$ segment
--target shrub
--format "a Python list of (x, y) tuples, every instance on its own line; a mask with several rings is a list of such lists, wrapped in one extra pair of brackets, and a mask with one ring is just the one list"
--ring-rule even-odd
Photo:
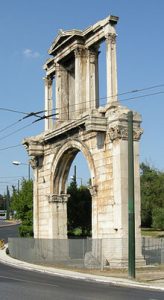
[(23, 225), (23, 224), (19, 226), (19, 233), (21, 237), (33, 237), (33, 226), (31, 225)]
[(153, 221), (152, 226), (153, 228), (158, 229), (164, 230), (164, 208), (156, 208), (153, 210), (152, 219)]

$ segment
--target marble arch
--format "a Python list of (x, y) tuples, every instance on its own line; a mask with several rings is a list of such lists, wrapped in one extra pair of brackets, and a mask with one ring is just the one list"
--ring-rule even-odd
[[(111, 266), (118, 265), (123, 266), (127, 261), (128, 209), (128, 121), (127, 116), (129, 109), (121, 105), (118, 98), (117, 83), (116, 40), (116, 32), (115, 27), (119, 18), (111, 15), (84, 30), (60, 30), (48, 52), (50, 57), (44, 64), (45, 74), (45, 131), (38, 136), (26, 138), (23, 143), (27, 149), (34, 172), (34, 238), (67, 239), (67, 220), (66, 211), (68, 198), (65, 187), (66, 180), (71, 162), (78, 151), (82, 151), (89, 165), (92, 179), (92, 239), (103, 239), (104, 243), (103, 249), (104, 259), (108, 261)], [(133, 112), (133, 132), (134, 148), (135, 180), (136, 238), (137, 242), (136, 251), (136, 261), (143, 261), (141, 253), (140, 206), (139, 144), (142, 131), (140, 127), (141, 117), (137, 112)], [(106, 45), (106, 76), (107, 88), (106, 105), (101, 107), (99, 103), (99, 74), (98, 70), (99, 52), (99, 46), (103, 41)]]

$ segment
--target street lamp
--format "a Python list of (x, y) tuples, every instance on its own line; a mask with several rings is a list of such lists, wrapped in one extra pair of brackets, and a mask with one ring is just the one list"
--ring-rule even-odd
[(27, 165), (28, 167), (28, 180), (30, 180), (30, 163), (26, 164), (28, 163), (23, 163), (19, 161), (14, 161), (11, 163), (17, 166), (22, 165)]

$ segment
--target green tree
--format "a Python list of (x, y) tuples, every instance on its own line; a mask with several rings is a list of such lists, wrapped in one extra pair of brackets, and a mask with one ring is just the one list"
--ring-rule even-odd
[(164, 230), (164, 207), (160, 208), (158, 207), (154, 209), (152, 215), (152, 227), (156, 229), (159, 229)]
[(23, 222), (19, 228), (21, 237), (22, 236), (32, 236), (33, 234), (33, 184), (32, 180), (29, 180), (23, 179), (19, 191), (15, 189), (13, 189), (12, 202), (11, 207), (14, 212), (15, 210), (15, 217), (20, 220)]
[(150, 227), (154, 226), (155, 223), (157, 227), (157, 214), (159, 214), (159, 210), (157, 209), (164, 207), (164, 173), (159, 171), (148, 164), (143, 162), (140, 166), (141, 170), (141, 214), (142, 226), (151, 228)]
[(67, 192), (70, 196), (68, 200), (67, 210), (68, 222), (68, 233), (72, 236), (76, 228), (80, 229), (82, 237), (83, 236), (89, 236), (91, 233), (91, 196), (89, 191), (87, 187), (86, 186), (82, 186), (78, 188), (77, 185), (75, 178), (73, 178), (72, 182), (71, 182)]
[(5, 202), (4, 204), (5, 201), (4, 198), (0, 193), (0, 210), (4, 210), (5, 206)]

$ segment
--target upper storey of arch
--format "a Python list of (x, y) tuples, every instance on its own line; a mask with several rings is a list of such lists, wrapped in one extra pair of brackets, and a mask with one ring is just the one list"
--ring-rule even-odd
[(71, 54), (78, 46), (82, 46), (89, 49), (91, 47), (93, 47), (105, 40), (107, 35), (115, 33), (115, 31), (114, 27), (117, 23), (119, 19), (117, 16), (109, 15), (108, 17), (104, 19), (99, 21), (93, 25), (89, 27), (84, 30), (79, 30), (75, 29), (71, 30), (64, 30), (60, 29), (57, 36), (53, 42), (51, 46), (48, 51), (48, 55), (49, 54), (53, 56), (53, 58), (48, 59), (44, 66), (44, 69), (48, 70), (51, 66), (51, 61), (53, 60), (54, 62), (54, 56), (55, 58), (55, 62), (59, 62), (60, 61), (65, 57)]

